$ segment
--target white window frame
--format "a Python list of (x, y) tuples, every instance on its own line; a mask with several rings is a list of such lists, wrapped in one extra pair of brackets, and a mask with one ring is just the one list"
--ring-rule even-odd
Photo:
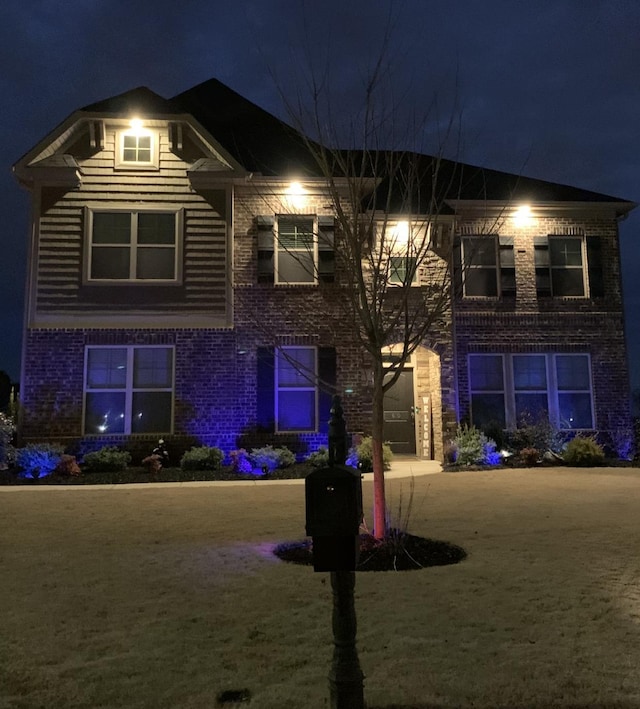
[[(509, 406), (507, 392), (507, 386), (506, 357), (502, 353), (490, 353), (479, 353), (469, 356), (467, 361), (468, 369), (469, 402), (471, 414), (472, 412), (472, 403), (474, 394), (483, 395), (502, 395), (505, 414), (505, 423), (508, 427), (508, 414)], [(496, 358), (500, 358), (502, 370), (502, 389), (474, 389), (472, 385), (471, 368), (471, 362), (473, 357), (481, 357), (485, 358), (489, 357)]]
[[(142, 207), (128, 208), (121, 205), (113, 206), (102, 205), (86, 207), (85, 220), (86, 265), (84, 282), (88, 284), (117, 285), (179, 285), (181, 281), (183, 214), (183, 209), (167, 209), (166, 206), (146, 205)], [(94, 244), (93, 240), (94, 224), (94, 215), (99, 213), (115, 213), (128, 214), (130, 218), (130, 241), (128, 245), (114, 242), (113, 244)], [(118, 248), (129, 247), (129, 278), (108, 279), (92, 277), (93, 257), (94, 246), (99, 249)], [(173, 278), (167, 279), (163, 278), (145, 279), (136, 277), (138, 251), (147, 248), (174, 249), (174, 271)], [(138, 244), (138, 216), (144, 213), (170, 214), (174, 216), (174, 244)]]
[[(563, 431), (589, 431), (595, 429), (595, 409), (593, 379), (590, 354), (585, 352), (561, 352), (545, 353), (541, 352), (513, 353), (506, 354), (495, 352), (470, 353), (467, 358), (468, 386), (469, 403), (471, 420), (473, 420), (473, 410), (472, 398), (474, 393), (504, 393), (506, 428), (514, 428), (517, 424), (515, 397), (516, 392), (513, 362), (513, 356), (545, 356), (548, 411), (550, 422)], [(473, 389), (471, 374), (471, 362), (473, 357), (502, 356), (503, 370), (503, 382), (504, 392)], [(557, 377), (556, 360), (558, 356), (567, 357), (586, 357), (589, 377), (589, 389), (559, 390)], [(563, 426), (563, 422), (560, 418), (560, 394), (589, 394), (590, 402), (591, 427), (569, 428)]]
[[(149, 436), (173, 433), (174, 426), (175, 390), (175, 369), (176, 365), (175, 346), (169, 345), (86, 345), (84, 355), (83, 386), (83, 399), (82, 422), (84, 435), (104, 436), (115, 435), (132, 435)], [(140, 392), (171, 392), (170, 431), (149, 432), (132, 434), (133, 400), (134, 394)], [(124, 429), (122, 432), (112, 433), (107, 429), (103, 431), (88, 431), (86, 425), (87, 395), (95, 393), (125, 393)], [(144, 349), (163, 349), (171, 351), (172, 362), (171, 367), (171, 387), (137, 388), (133, 386), (135, 351)], [(104, 388), (88, 386), (89, 364), (89, 351), (99, 349), (126, 350), (126, 377), (125, 386), (120, 388), (110, 387)]]
[[(518, 419), (517, 405), (515, 400), (516, 394), (532, 394), (539, 395), (544, 392), (547, 400), (547, 405), (546, 409), (550, 417), (553, 408), (550, 393), (552, 389), (551, 362), (551, 358), (544, 353), (532, 352), (525, 353), (513, 353), (507, 356), (507, 360), (506, 365), (509, 369), (504, 373), (506, 374), (505, 381), (510, 383), (512, 390), (512, 394), (508, 400), (508, 407), (512, 406), (512, 410), (508, 411), (507, 420), (513, 422), (517, 423)], [(526, 358), (524, 357), (544, 357), (545, 367), (545, 375), (546, 387), (544, 390), (540, 389), (520, 389), (516, 387), (514, 357)]]
[[(389, 257), (389, 284), (393, 286), (400, 286), (409, 285), (413, 286), (418, 285), (418, 271), (417, 256), (392, 254)], [(405, 278), (398, 278), (398, 268), (393, 265), (395, 260), (405, 261)], [(413, 270), (411, 282), (405, 282), (406, 276), (406, 265), (409, 261), (413, 261)]]
[[(116, 139), (115, 168), (120, 170), (124, 169), (135, 170), (159, 170), (159, 132), (156, 130), (144, 129), (124, 129), (116, 131)], [(150, 138), (150, 159), (147, 161), (133, 160), (125, 160), (125, 138)]]
[[(588, 278), (588, 267), (586, 243), (586, 238), (582, 235), (571, 235), (567, 236), (550, 234), (548, 237), (548, 248), (549, 270), (550, 287), (552, 297), (557, 297), (571, 299), (584, 299), (589, 297)], [(554, 265), (552, 259), (552, 249), (551, 245), (553, 241), (562, 240), (567, 240), (580, 241), (580, 246), (581, 262), (580, 266)], [(556, 294), (554, 291), (554, 270), (580, 270), (582, 277), (582, 294), (578, 295), (568, 295)]]
[[(496, 234), (481, 234), (479, 235), (461, 236), (461, 262), (463, 278), (463, 297), (467, 298), (482, 299), (496, 299), (501, 297), (500, 268), (499, 240)], [(471, 294), (467, 293), (467, 279), (466, 274), (478, 270), (489, 270), (493, 271), (494, 275), (496, 291), (495, 295), (487, 295)], [(494, 252), (494, 265), (473, 264), (473, 243), (481, 240), (493, 242)], [(467, 264), (465, 253), (467, 248), (471, 249), (470, 262)]]
[[(552, 355), (553, 363), (551, 370), (551, 374), (553, 381), (553, 386), (555, 397), (554, 405), (556, 418), (560, 430), (593, 430), (595, 426), (595, 418), (593, 388), (593, 376), (592, 371), (591, 358), (588, 353), (555, 353)], [(586, 394), (587, 392), (590, 396), (590, 403), (591, 427), (585, 428), (568, 429), (562, 427), (562, 421), (560, 418), (560, 398), (561, 394)], [(587, 367), (589, 382), (589, 389), (559, 389), (557, 377), (557, 358), (561, 356), (566, 357), (574, 356), (587, 357)]]
[[(318, 274), (319, 263), (318, 248), (318, 224), (317, 215), (291, 215), (284, 214), (275, 216), (274, 233), (274, 285), (317, 285), (319, 281)], [(313, 262), (312, 267), (313, 271), (310, 275), (310, 280), (300, 281), (280, 280), (280, 254), (310, 253), (307, 249), (299, 248), (284, 248), (281, 244), (279, 232), (280, 220), (285, 221), (301, 221), (306, 220), (311, 222), (312, 236), (312, 246), (311, 253)]]
[[(319, 403), (318, 376), (319, 357), (318, 348), (314, 346), (297, 346), (296, 345), (279, 347), (275, 349), (274, 365), (274, 395), (275, 431), (279, 433), (316, 433), (318, 430)], [(279, 395), (281, 391), (292, 392), (313, 392), (314, 396), (314, 427), (310, 429), (296, 429), (280, 428)], [(315, 371), (309, 374), (303, 373), (310, 381), (304, 386), (293, 387), (291, 386), (281, 386), (279, 382), (279, 368), (280, 352), (286, 359), (286, 352), (289, 350), (310, 350), (314, 352), (314, 361)]]

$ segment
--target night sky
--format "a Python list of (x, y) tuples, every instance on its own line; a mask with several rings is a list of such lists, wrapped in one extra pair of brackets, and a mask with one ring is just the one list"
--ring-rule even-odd
[[(389, 3), (384, 0), (226, 0), (126, 0), (3, 0), (0, 33), (0, 75), (2, 103), (0, 114), (0, 369), (19, 379), (25, 260), (29, 228), (29, 201), (11, 174), (11, 165), (76, 109), (143, 84), (167, 99), (213, 76), (280, 118), (288, 118), (279, 93), (292, 98), (304, 79), (308, 62), (326, 70), (333, 106), (346, 110), (362, 95), (362, 84), (377, 56), (391, 17), (392, 33), (386, 57), (390, 67), (389, 80), (400, 108), (421, 117), (431, 106), (429, 127), (421, 140), (425, 152), (439, 150), (437, 125), (452, 116), (461, 122), (460, 145), (446, 144), (447, 157), (474, 164), (573, 185), (640, 203), (640, 2), (633, 0), (411, 0)], [(640, 208), (621, 224), (624, 288), (633, 385), (640, 387)]]

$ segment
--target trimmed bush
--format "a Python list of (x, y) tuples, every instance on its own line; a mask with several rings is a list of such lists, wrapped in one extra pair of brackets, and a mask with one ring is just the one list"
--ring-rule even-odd
[(58, 444), (42, 443), (38, 444), (30, 444), (16, 451), (16, 464), (22, 471), (23, 477), (30, 477), (35, 479), (49, 475), (54, 471), (59, 462), (64, 451), (64, 447)]
[(131, 460), (131, 454), (127, 451), (122, 451), (116, 446), (106, 446), (96, 451), (85, 454), (83, 460), (83, 465), (88, 471), (95, 472), (118, 472), (126, 469)]
[(563, 456), (564, 464), (571, 466), (578, 466), (585, 467), (601, 465), (604, 461), (604, 452), (601, 446), (591, 437), (577, 436), (567, 443)]
[(81, 470), (76, 460), (76, 457), (71, 455), (63, 454), (59, 460), (54, 471), (58, 475), (66, 477), (69, 476), (76, 477), (81, 475)]
[(252, 449), (249, 455), (251, 461), (254, 467), (262, 470), (266, 469), (270, 471), (280, 468), (285, 468), (297, 462), (295, 456), (287, 447), (274, 448), (268, 444), (266, 447)]
[[(370, 435), (362, 438), (359, 444), (349, 450), (349, 454), (347, 460), (347, 464), (358, 468), (362, 473), (368, 473), (373, 471), (373, 461), (372, 438)], [(393, 457), (393, 453), (388, 443), (384, 442), (382, 447), (383, 459), (383, 467), (385, 471), (390, 468)]]
[(540, 458), (540, 453), (538, 449), (531, 447), (527, 447), (519, 451), (519, 456), (522, 460), (523, 464), (530, 466), (535, 466), (539, 462)]
[(325, 446), (320, 446), (317, 450), (311, 453), (306, 459), (309, 464), (314, 467), (318, 468), (325, 467), (329, 465), (329, 457), (328, 448)]
[(246, 449), (240, 449), (234, 450), (229, 453), (229, 457), (234, 473), (239, 474), (250, 474), (254, 471)]
[(15, 455), (15, 450), (11, 444), (16, 428), (11, 418), (0, 412), (0, 470), (6, 469), (9, 464), (13, 462)]
[(199, 447), (193, 447), (182, 456), (180, 463), (181, 470), (219, 470), (224, 456), (220, 448), (216, 447), (201, 446)]
[(485, 434), (474, 426), (467, 426), (466, 424), (462, 426), (458, 426), (456, 437), (453, 442), (457, 451), (456, 460), (456, 464), (461, 465), (498, 465), (501, 461), (501, 456), (496, 450), (496, 443), (491, 439), (487, 438)]
[(556, 452), (560, 451), (564, 442), (564, 436), (549, 420), (548, 416), (543, 414), (536, 418), (527, 412), (524, 412), (518, 421), (517, 428), (509, 431), (507, 435), (508, 444), (513, 450), (518, 451), (527, 448), (533, 448), (543, 452), (549, 450)]

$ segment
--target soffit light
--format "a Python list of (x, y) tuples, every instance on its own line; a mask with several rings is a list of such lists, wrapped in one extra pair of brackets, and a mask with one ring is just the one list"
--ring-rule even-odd
[(292, 181), (285, 192), (287, 196), (288, 200), (292, 207), (296, 208), (300, 208), (304, 207), (307, 201), (306, 194), (307, 196), (307, 191), (300, 182)]
[(404, 252), (408, 247), (410, 239), (410, 233), (411, 231), (409, 221), (400, 221), (391, 226), (389, 232), (391, 237), (389, 244), (392, 252)]
[(512, 217), (515, 225), (521, 227), (523, 227), (531, 225), (533, 221), (530, 205), (525, 204), (517, 207)]
[(139, 117), (135, 117), (129, 120), (130, 129), (128, 132), (129, 134), (138, 136), (146, 133), (142, 119), (138, 118)]

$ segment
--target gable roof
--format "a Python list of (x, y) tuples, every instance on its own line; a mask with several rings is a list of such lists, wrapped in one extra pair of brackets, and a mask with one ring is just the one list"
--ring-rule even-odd
[(130, 114), (136, 112), (143, 114), (162, 114), (167, 115), (185, 113), (175, 106), (173, 102), (160, 96), (145, 86), (141, 86), (112, 97), (95, 102), (78, 110), (85, 112), (105, 115)]
[(301, 175), (320, 176), (318, 168), (305, 146), (305, 140), (298, 131), (234, 91), (216, 79), (212, 78), (174, 97), (172, 103), (181, 107), (183, 112), (191, 114), (241, 164), (250, 172), (258, 172), (269, 176), (295, 173)]
[[(83, 114), (128, 116), (135, 112), (142, 115), (192, 117), (228, 155), (246, 170), (268, 176), (323, 177), (306, 144), (307, 140), (301, 133), (212, 77), (168, 100), (143, 86), (91, 104), (79, 109), (17, 163), (15, 167), (22, 167), (39, 153), (41, 158), (50, 157), (55, 149), (52, 138), (60, 144), (66, 134), (73, 130), (78, 117)], [(432, 175), (437, 168), (441, 187), (438, 202), (525, 200), (540, 203), (551, 202), (605, 204), (613, 205), (620, 215), (636, 207), (634, 203), (608, 195), (566, 185), (419, 154), (388, 151), (376, 155), (404, 166), (420, 178), (424, 195), (412, 208), (424, 207), (431, 194)], [(357, 165), (364, 160), (368, 162), (373, 153), (352, 150), (346, 164)], [(396, 189), (396, 207), (401, 211), (401, 189)], [(396, 184), (401, 185), (406, 174), (401, 171)], [(383, 181), (378, 191), (389, 189)]]

